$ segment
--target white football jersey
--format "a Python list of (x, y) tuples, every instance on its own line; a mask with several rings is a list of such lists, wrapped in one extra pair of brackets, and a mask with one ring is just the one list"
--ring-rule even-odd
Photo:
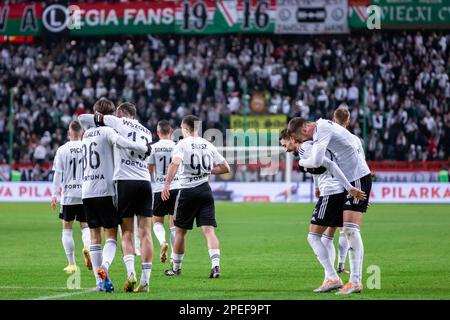
[(83, 168), (82, 199), (89, 198), (115, 196), (115, 188), (113, 180), (114, 166), (114, 149), (113, 147), (119, 136), (115, 130), (109, 127), (99, 127), (95, 128), (90, 128), (84, 132), (82, 143), (83, 159), (82, 164)]
[[(314, 142), (311, 153), (316, 157), (321, 153), (325, 153), (327, 149), (331, 152), (333, 159), (338, 165), (348, 180), (351, 182), (370, 174), (370, 170), (367, 163), (364, 159), (362, 147), (361, 143), (357, 143), (353, 134), (343, 127), (329, 120), (319, 119), (316, 123), (317, 125), (313, 137), (313, 142)], [(308, 159), (301, 163), (306, 167), (310, 167)]]
[[(321, 196), (325, 196), (329, 195), (338, 194), (344, 192), (345, 190), (343, 186), (337, 179), (333, 177), (331, 173), (327, 169), (324, 173), (317, 175), (316, 174), (312, 175), (320, 191)], [(306, 158), (310, 158), (313, 145), (313, 141), (305, 141), (301, 146), (299, 150), (299, 155), (301, 159)], [(330, 160), (333, 161), (333, 157), (330, 151), (328, 149), (325, 156)]]
[(359, 155), (361, 159), (361, 161), (365, 161), (366, 160), (365, 155), (364, 148), (362, 144), (362, 140), (357, 136), (353, 134), (352, 133), (354, 140), (355, 138), (356, 143), (359, 147), (361, 151), (361, 153), (359, 153)]
[[(151, 154), (149, 158), (149, 163), (154, 165), (154, 177), (152, 185), (152, 189), (154, 193), (162, 192), (164, 185), (169, 165), (171, 161), (172, 157), (172, 153), (174, 149), (176, 144), (171, 140), (161, 140), (152, 145)], [(172, 181), (170, 186), (170, 190), (176, 189), (180, 188), (179, 178), (177, 174)]]
[[(148, 164), (149, 158), (144, 155), (131, 150), (116, 147), (114, 148), (115, 158), (114, 180), (145, 180), (150, 181), (150, 175), (148, 171)], [(110, 115), (108, 115), (103, 118), (105, 125), (106, 125), (116, 130), (121, 136), (144, 146), (152, 142), (152, 135), (149, 129), (140, 124), (138, 120), (126, 118), (120, 118)]]
[(77, 141), (69, 141), (58, 148), (53, 164), (53, 170), (60, 173), (62, 175), (61, 192), (61, 205), (73, 205), (82, 204), (82, 144), (81, 139)]
[(172, 154), (172, 158), (176, 157), (181, 159), (181, 169), (179, 173), (181, 188), (192, 188), (207, 182), (213, 168), (215, 166), (221, 163), (226, 159), (218, 152), (216, 147), (206, 140), (200, 137), (188, 137), (179, 141), (177, 145), (176, 145)]

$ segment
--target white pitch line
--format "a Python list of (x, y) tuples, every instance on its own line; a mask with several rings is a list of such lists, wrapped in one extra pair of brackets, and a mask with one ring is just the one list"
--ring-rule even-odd
[(75, 292), (71, 292), (62, 294), (45, 296), (34, 298), (30, 300), (43, 300), (56, 299), (65, 297), (75, 295), (84, 294), (93, 291), (90, 289), (88, 290), (81, 291)]
[[(69, 290), (67, 287), (33, 287), (15, 286), (0, 286), (0, 290), (3, 289), (12, 289), (31, 290), (66, 290), (64, 291)], [(81, 290), (84, 288), (79, 288), (81, 289), (74, 289), (77, 290)]]

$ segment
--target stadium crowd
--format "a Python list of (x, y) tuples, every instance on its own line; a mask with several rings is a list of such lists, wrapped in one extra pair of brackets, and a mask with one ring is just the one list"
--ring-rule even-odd
[(223, 130), (229, 127), (229, 114), (242, 113), (245, 106), (243, 93), (261, 92), (267, 101), (266, 114), (285, 114), (289, 117), (300, 116), (313, 120), (323, 117), (331, 118), (332, 111), (342, 103), (348, 104), (351, 115), (351, 131), (362, 137), (364, 115), (367, 120), (367, 156), (369, 160), (405, 160), (410, 161), (443, 160), (450, 156), (450, 34), (431, 32), (372, 32), (340, 36), (245, 36), (241, 35), (205, 36), (159, 36), (115, 38), (76, 38), (47, 41), (40, 39), (28, 44), (12, 44), (4, 43), (0, 45), (0, 164), (8, 161), (9, 88), (17, 87), (14, 97), (14, 135), (13, 156), (15, 163), (51, 161), (58, 146), (66, 140), (66, 132), (69, 122), (80, 114), (91, 111), (93, 103), (100, 97), (107, 97), (117, 102), (124, 100), (136, 102), (140, 122), (154, 130), (157, 120), (168, 119), (176, 126), (185, 114), (197, 114), (205, 123), (204, 128), (216, 128)]

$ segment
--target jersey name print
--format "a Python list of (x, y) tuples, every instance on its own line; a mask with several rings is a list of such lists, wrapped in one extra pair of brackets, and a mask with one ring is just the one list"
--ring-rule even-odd
[(62, 174), (62, 180), (61, 205), (71, 205), (82, 204), (82, 141), (69, 141), (57, 149), (53, 165), (53, 170)]
[(222, 155), (218, 152), (216, 147), (206, 140), (200, 137), (189, 137), (181, 140), (176, 146), (172, 154), (172, 158), (178, 157), (182, 161), (180, 174), (179, 172), (181, 188), (190, 188), (195, 187), (207, 182), (213, 168), (225, 160)]
[[(150, 176), (148, 169), (149, 158), (143, 154), (139, 154), (135, 151), (119, 148), (114, 148), (115, 158), (115, 163), (114, 180), (145, 180), (150, 181)], [(152, 142), (152, 135), (150, 131), (136, 120), (134, 119), (122, 118), (118, 118), (114, 116), (105, 116), (105, 124), (113, 128), (123, 137), (144, 146)]]
[[(169, 165), (171, 161), (172, 157), (172, 153), (175, 147), (175, 142), (168, 140), (161, 140), (156, 143), (152, 145), (152, 149), (151, 154), (149, 159), (149, 163), (154, 165), (154, 182), (152, 188), (154, 193), (162, 192), (166, 178)], [(172, 181), (170, 186), (170, 190), (179, 189), (180, 187), (179, 178), (177, 174)]]

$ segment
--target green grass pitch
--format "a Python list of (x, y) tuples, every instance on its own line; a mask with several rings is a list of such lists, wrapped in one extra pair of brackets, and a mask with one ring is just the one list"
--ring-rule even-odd
[[(188, 234), (187, 251), (183, 265), (183, 276), (169, 279), (162, 274), (165, 267), (158, 261), (159, 247), (155, 239), (155, 255), (150, 292), (141, 294), (123, 293), (121, 289), (126, 275), (119, 246), (110, 274), (117, 291), (111, 294), (87, 292), (94, 284), (93, 274), (82, 266), (80, 225), (75, 226), (76, 258), (81, 268), (81, 290), (68, 290), (66, 284), (68, 276), (62, 271), (67, 263), (61, 242), (61, 227), (55, 211), (51, 210), (49, 204), (23, 203), (0, 203), (0, 299), (224, 299), (450, 299), (450, 205), (389, 205), (373, 204), (363, 219), (362, 232), (365, 247), (364, 272), (364, 285), (370, 276), (366, 271), (370, 265), (379, 266), (381, 273), (381, 289), (366, 289), (362, 294), (343, 297), (332, 293), (316, 294), (311, 291), (322, 282), (323, 272), (306, 240), (313, 204), (277, 204), (253, 203), (240, 204), (218, 202), (217, 206), (218, 232), (221, 243), (221, 260), (222, 278), (215, 280), (208, 279), (210, 262), (204, 239), (199, 230), (195, 229)], [(137, 257), (136, 262), (138, 274), (140, 270)]]

